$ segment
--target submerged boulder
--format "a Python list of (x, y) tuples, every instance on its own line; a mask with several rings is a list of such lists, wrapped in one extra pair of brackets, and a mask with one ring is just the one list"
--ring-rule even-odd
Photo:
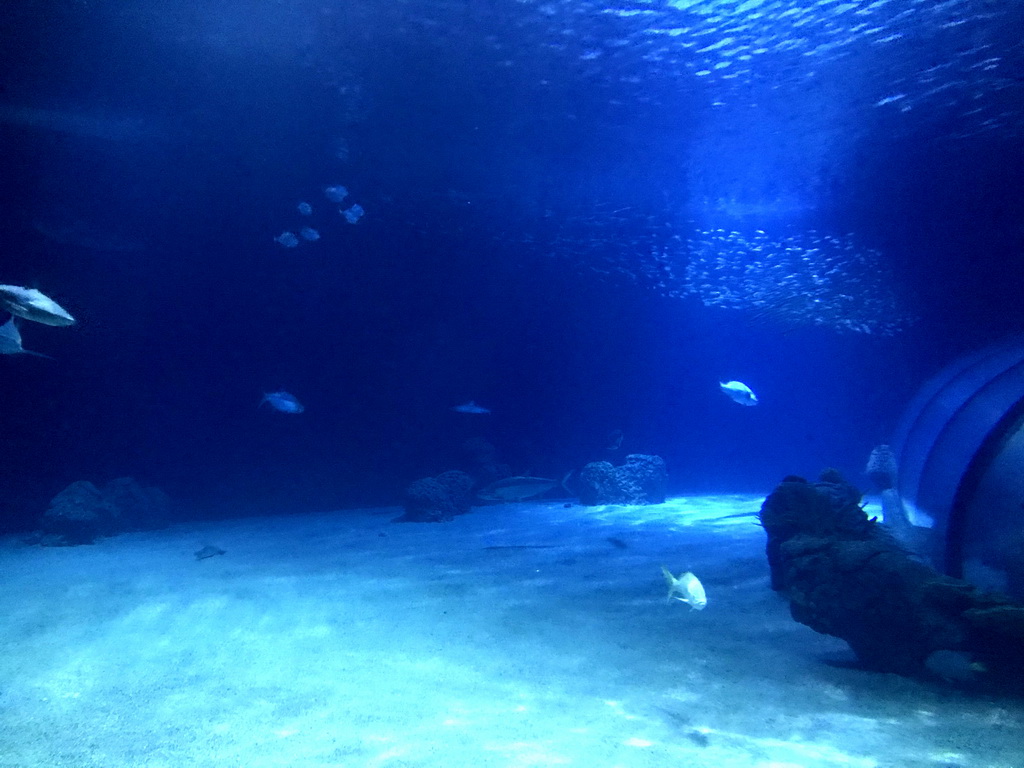
[(447, 521), (470, 510), (472, 498), (473, 479), (467, 473), (455, 470), (446, 472), (434, 477), (422, 478), (411, 483), (406, 490), (405, 513), (397, 520), (401, 522), (436, 522)]
[(113, 535), (117, 513), (113, 505), (94, 484), (88, 481), (76, 481), (54, 496), (42, 518), (43, 537), (40, 543), (53, 546), (70, 546), (93, 543), (99, 537)]
[(773, 589), (787, 596), (793, 618), (818, 632), (845, 639), (861, 663), (872, 669), (911, 675), (923, 672), (930, 657), (940, 651), (965, 652), (982, 664), (978, 667), (990, 680), (1024, 682), (1024, 607), (1002, 596), (984, 592), (969, 583), (939, 573), (907, 552), (884, 525), (867, 516), (860, 504), (862, 494), (833, 470), (827, 470), (815, 484), (798, 477), (787, 477), (765, 500), (759, 516), (767, 535), (766, 549)]
[(163, 492), (156, 488), (142, 486), (131, 477), (114, 479), (101, 488), (88, 481), (78, 481), (68, 486), (52, 499), (41, 521), (42, 535), (38, 542), (51, 546), (69, 546), (93, 543), (96, 539), (125, 532), (153, 529), (167, 525), (170, 515), (170, 500)]
[(103, 493), (108, 502), (113, 505), (117, 516), (117, 527), (119, 531), (131, 531), (157, 529), (169, 523), (171, 503), (169, 497), (159, 488), (143, 486), (129, 476), (112, 480), (104, 486)]
[(606, 461), (593, 462), (585, 465), (579, 474), (578, 482), (580, 503), (588, 506), (608, 504), (637, 505), (664, 503), (666, 496), (667, 472), (664, 460), (657, 456), (638, 454), (627, 455), (623, 465), (617, 467)]
[(510, 466), (499, 460), (497, 448), (492, 444), (482, 438), (476, 437), (465, 440), (462, 447), (467, 459), (467, 469), (479, 484), (488, 485), (501, 479), (509, 477), (513, 474)]

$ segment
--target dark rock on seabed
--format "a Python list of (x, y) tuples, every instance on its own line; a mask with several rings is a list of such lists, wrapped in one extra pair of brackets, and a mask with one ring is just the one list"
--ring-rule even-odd
[(970, 583), (941, 574), (904, 549), (884, 525), (867, 516), (860, 504), (861, 493), (834, 470), (826, 470), (815, 484), (798, 477), (786, 477), (765, 501), (759, 516), (767, 535), (767, 553), (773, 589), (787, 596), (793, 618), (819, 632), (845, 639), (863, 665), (873, 669), (909, 675), (924, 673), (928, 658), (937, 651), (956, 651), (970, 654), (981, 681), (1024, 689), (1024, 606), (995, 593), (982, 591)]
[(608, 462), (602, 461), (589, 463), (580, 471), (578, 481), (580, 503), (588, 506), (608, 504), (635, 505), (664, 503), (666, 496), (667, 473), (664, 460), (657, 456), (638, 454), (627, 455), (623, 465), (617, 467)]

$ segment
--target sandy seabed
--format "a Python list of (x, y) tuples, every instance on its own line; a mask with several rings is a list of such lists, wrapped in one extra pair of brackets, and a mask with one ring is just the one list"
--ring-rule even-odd
[[(38, 548), (7, 538), (0, 546), (0, 768), (109, 768), (378, 766), (386, 768), (577, 766), (581, 768), (898, 768), (1020, 768), (1024, 763), (1024, 701), (971, 696), (937, 685), (851, 669), (846, 645), (793, 622), (783, 601), (770, 590), (755, 496), (682, 497), (654, 507), (578, 507), (550, 501), (485, 507), (445, 524), (392, 524), (396, 508), (234, 520), (117, 537), (83, 548)], [(675, 572), (693, 570), (705, 584), (710, 602), (703, 612), (666, 599), (661, 563)], [(198, 561), (192, 554), (206, 543), (220, 546), (227, 554)]]

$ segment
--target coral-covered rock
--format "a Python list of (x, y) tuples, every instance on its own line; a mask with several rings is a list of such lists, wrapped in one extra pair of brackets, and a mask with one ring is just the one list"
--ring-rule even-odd
[(788, 597), (793, 618), (819, 632), (844, 639), (866, 667), (909, 675), (923, 671), (929, 656), (938, 651), (968, 651), (1001, 677), (1024, 681), (1024, 608), (1003, 597), (987, 593), (964, 581), (940, 574), (904, 550), (885, 527), (868, 518), (860, 504), (860, 492), (831, 469), (815, 484), (788, 476), (764, 502), (759, 517), (768, 537), (766, 549), (774, 589)]
[(580, 504), (587, 505), (619, 504), (634, 505), (664, 503), (666, 494), (667, 473), (664, 461), (658, 456), (632, 454), (627, 456), (623, 465), (616, 467), (605, 461), (593, 462), (584, 466), (579, 475), (578, 481)]
[(53, 498), (42, 518), (41, 525), (44, 534), (43, 543), (48, 545), (67, 546), (92, 543), (98, 538), (112, 534), (116, 528), (117, 511), (112, 504), (94, 484), (88, 481), (77, 481), (68, 486)]
[(627, 503), (636, 504), (663, 504), (666, 498), (667, 476), (666, 464), (660, 456), (637, 454), (626, 455), (625, 464), (617, 468), (620, 486), (624, 491), (626, 496), (632, 500)]
[(144, 487), (130, 477), (123, 477), (111, 481), (105, 485), (102, 491), (107, 501), (113, 505), (117, 515), (117, 527), (119, 531), (149, 530), (163, 527), (169, 522), (171, 505), (169, 497), (160, 489), (153, 487)]
[(142, 486), (133, 479), (127, 477), (114, 480), (100, 489), (88, 481), (79, 481), (71, 484), (52, 499), (41, 521), (42, 534), (41, 543), (54, 546), (66, 546), (92, 543), (99, 538), (125, 532), (157, 528), (168, 524), (170, 515), (170, 500), (161, 490)]
[(479, 485), (487, 485), (496, 481), (512, 475), (511, 467), (499, 460), (497, 450), (494, 445), (479, 437), (466, 439), (462, 446), (466, 456), (469, 472), (476, 480)]
[(577, 483), (579, 490), (579, 500), (581, 504), (590, 506), (602, 504), (626, 503), (620, 500), (621, 494), (618, 485), (615, 467), (609, 461), (588, 462), (578, 474)]
[(410, 484), (406, 491), (405, 514), (398, 521), (405, 522), (437, 522), (450, 520), (454, 517), (469, 511), (471, 504), (473, 481), (469, 475), (460, 471), (449, 471), (435, 477), (419, 479)]

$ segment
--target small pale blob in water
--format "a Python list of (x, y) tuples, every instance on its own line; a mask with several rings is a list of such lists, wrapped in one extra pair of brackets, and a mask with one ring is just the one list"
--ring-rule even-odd
[(365, 212), (365, 211), (359, 204), (354, 204), (349, 208), (341, 211), (347, 221), (351, 224), (356, 224), (361, 219)]
[(752, 390), (746, 385), (741, 382), (735, 380), (724, 383), (720, 382), (720, 390), (738, 404), (746, 406), (753, 406), (758, 404), (758, 399)]
[(335, 142), (333, 152), (335, 158), (343, 162), (347, 162), (349, 158), (349, 147), (347, 141), (343, 138), (338, 138)]
[(610, 452), (616, 451), (620, 449), (625, 435), (621, 429), (614, 429), (608, 434), (607, 441), (606, 450)]
[(488, 414), (492, 412), (487, 408), (479, 405), (472, 400), (466, 403), (452, 407), (452, 410), (459, 413), (468, 414)]
[(324, 189), (324, 194), (329, 201), (335, 203), (341, 203), (348, 195), (348, 191), (346, 187), (339, 185), (334, 186), (329, 186)]
[(273, 409), (279, 412), (289, 414), (299, 414), (303, 413), (305, 409), (295, 396), (285, 391), (276, 391), (278, 392), (265, 393), (260, 403), (260, 407), (265, 403), (269, 404)]
[(300, 202), (297, 206), (299, 213), (305, 216), (308, 216), (312, 214), (313, 210), (312, 206), (306, 202)]
[(669, 589), (667, 598), (670, 602), (673, 598), (688, 604), (695, 610), (703, 610), (707, 604), (706, 592), (702, 584), (692, 572), (686, 572), (675, 578), (663, 564), (661, 568)]
[(68, 326), (75, 322), (74, 318), (65, 310), (54, 301), (36, 289), (9, 285), (0, 285), (0, 307), (14, 316), (51, 326)]
[(54, 359), (47, 355), (29, 350), (23, 348), (20, 332), (15, 322), (13, 315), (4, 325), (0, 326), (0, 354), (25, 354), (50, 359)]
[(285, 231), (273, 239), (285, 248), (295, 248), (299, 243), (299, 241), (295, 234), (289, 231)]
[(320, 239), (320, 235), (317, 230), (309, 227), (305, 227), (300, 230), (301, 237), (308, 241), (315, 241)]

